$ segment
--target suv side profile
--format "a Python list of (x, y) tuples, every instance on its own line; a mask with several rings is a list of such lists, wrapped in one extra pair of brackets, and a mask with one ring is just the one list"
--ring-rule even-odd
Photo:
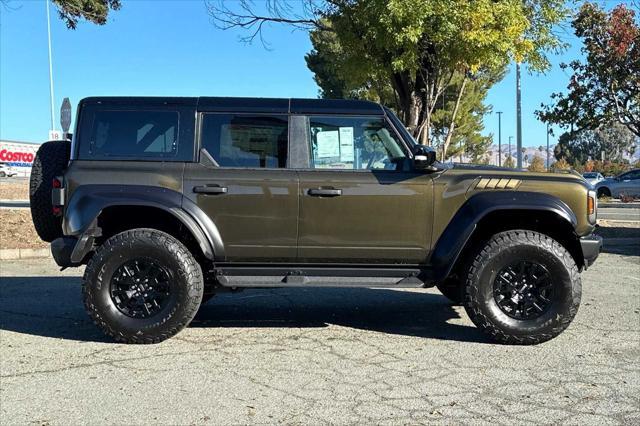
[(219, 292), (246, 288), (363, 286), (368, 287), (438, 287), (452, 302), (463, 303), (472, 321), (496, 341), (511, 344), (535, 344), (555, 337), (569, 325), (578, 310), (581, 294), (580, 274), (598, 257), (602, 239), (591, 234), (596, 224), (597, 195), (578, 174), (522, 173), (511, 169), (467, 166), (444, 166), (436, 161), (433, 149), (417, 144), (392, 111), (372, 102), (310, 99), (101, 97), (83, 99), (79, 105), (73, 142), (49, 142), (42, 145), (35, 159), (31, 182), (31, 205), (35, 228), (43, 240), (50, 241), (53, 257), (62, 268), (85, 265), (83, 292), (86, 311), (106, 334), (123, 343), (156, 343), (173, 336), (189, 324), (202, 304)]

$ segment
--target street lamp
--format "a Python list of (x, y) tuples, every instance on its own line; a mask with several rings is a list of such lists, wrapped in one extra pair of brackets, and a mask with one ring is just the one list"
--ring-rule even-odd
[(547, 144), (546, 155), (547, 159), (546, 163), (547, 167), (546, 166), (548, 172), (549, 171), (550, 161), (550, 155), (549, 153), (550, 145), (549, 141), (550, 131), (549, 123), (547, 121), (547, 129), (546, 140)]
[(498, 138), (498, 144), (499, 148), (498, 153), (498, 166), (502, 166), (501, 157), (501, 115), (503, 114), (502, 110), (497, 112), (498, 118), (499, 131)]

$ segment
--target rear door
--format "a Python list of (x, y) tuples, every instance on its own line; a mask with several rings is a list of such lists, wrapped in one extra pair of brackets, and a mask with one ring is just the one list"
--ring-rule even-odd
[(408, 149), (384, 116), (331, 116), (311, 115), (306, 117), (307, 134), (298, 136), (307, 140), (293, 143), (308, 143), (308, 168), (299, 170), (300, 188), (300, 210), (298, 248), (298, 257), (300, 262), (359, 263), (424, 263), (429, 252), (432, 217), (432, 179), (430, 175), (412, 170)]
[(227, 261), (294, 261), (296, 257), (298, 202), (298, 181), (296, 172), (288, 168), (288, 114), (224, 113), (202, 113), (200, 117), (200, 162), (186, 165), (184, 180), (184, 194), (209, 216), (218, 229), (223, 243)]

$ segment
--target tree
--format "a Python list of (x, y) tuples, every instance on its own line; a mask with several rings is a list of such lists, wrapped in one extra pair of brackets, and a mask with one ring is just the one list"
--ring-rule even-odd
[(576, 35), (581, 38), (584, 44), (582, 51), (586, 57), (584, 62), (576, 60), (560, 66), (564, 69), (568, 68), (573, 72), (568, 87), (568, 93), (553, 93), (551, 105), (542, 105), (542, 110), (536, 112), (542, 121), (556, 124), (574, 130), (595, 129), (604, 124), (609, 124), (616, 121), (624, 125), (637, 136), (640, 136), (640, 30), (635, 12), (623, 4), (617, 5), (608, 13), (595, 4), (587, 2), (583, 4), (572, 23)]
[(536, 154), (533, 158), (528, 168), (529, 171), (536, 172), (545, 172), (545, 166), (544, 161), (541, 157)]
[(551, 164), (550, 169), (553, 170), (569, 170), (571, 169), (571, 165), (563, 158)]
[[(285, 0), (272, 0), (267, 3), (265, 14), (257, 13), (251, 2), (242, 0), (234, 3), (221, 1), (207, 3), (214, 23), (223, 29), (244, 28), (250, 32), (243, 40), (250, 41), (261, 36), (265, 23), (284, 23), (310, 32), (314, 48), (321, 54), (311, 59), (320, 69), (315, 81), (326, 82), (321, 91), (332, 95), (345, 94), (350, 97), (369, 92), (382, 99), (391, 96), (402, 120), (421, 143), (430, 144), (439, 136), (434, 131), (434, 114), (441, 98), (451, 87), (457, 87), (454, 95), (446, 98), (453, 102), (447, 118), (446, 133), (441, 137), (442, 152), (449, 153), (449, 147), (453, 145), (465, 94), (472, 82), (503, 70), (510, 61), (527, 62), (532, 70), (545, 71), (549, 65), (544, 52), (563, 47), (551, 28), (565, 17), (564, 1), (560, 0), (449, 0), (435, 1), (413, 0), (305, 0), (301, 7), (294, 7)], [(323, 58), (331, 58), (331, 63), (322, 62)]]
[(512, 156), (510, 155), (508, 155), (508, 156), (504, 162), (503, 167), (508, 168), (515, 168), (515, 162)]
[(84, 19), (95, 24), (101, 25), (105, 25), (110, 10), (119, 10), (121, 7), (121, 0), (51, 0), (58, 8), (59, 17), (64, 21), (69, 29), (76, 29), (79, 19)]
[[(50, 0), (57, 6), (59, 16), (66, 24), (69, 29), (75, 29), (80, 19), (86, 20), (95, 24), (101, 25), (105, 25), (110, 10), (119, 10), (121, 7), (121, 0)], [(10, 0), (0, 0), (0, 4), (10, 9)]]
[(558, 159), (565, 158), (568, 162), (582, 164), (591, 159), (599, 159), (603, 151), (606, 159), (612, 160), (618, 162), (622, 161), (626, 156), (632, 156), (637, 148), (640, 138), (637, 137), (624, 126), (618, 123), (614, 123), (610, 125), (604, 125), (595, 130), (591, 130), (587, 129), (578, 131), (564, 133), (559, 137), (558, 142), (554, 150), (554, 156)]

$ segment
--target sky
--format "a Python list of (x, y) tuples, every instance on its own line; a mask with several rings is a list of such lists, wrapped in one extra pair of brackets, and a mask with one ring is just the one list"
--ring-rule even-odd
[[(121, 11), (111, 12), (107, 23), (103, 27), (82, 21), (76, 30), (69, 30), (57, 16), (55, 6), (51, 5), (51, 20), (55, 118), (55, 126), (59, 129), (59, 109), (64, 97), (69, 97), (74, 108), (79, 100), (88, 96), (144, 95), (149, 96), (235, 96), (315, 98), (318, 94), (318, 89), (303, 57), (312, 48), (307, 33), (276, 25), (266, 28), (264, 35), (271, 46), (268, 50), (258, 41), (249, 46), (239, 41), (240, 31), (222, 31), (211, 24), (203, 0), (124, 0)], [(0, 6), (0, 139), (41, 142), (46, 140), (50, 126), (50, 108), (46, 9), (44, 0), (13, 1), (6, 7)], [(568, 32), (564, 39), (573, 45), (560, 56), (552, 56), (552, 69), (543, 76), (522, 72), (522, 104), (523, 146), (537, 146), (546, 144), (546, 126), (535, 118), (534, 112), (542, 102), (548, 102), (551, 93), (565, 89), (570, 74), (559, 69), (559, 63), (569, 61), (580, 56), (579, 41)], [(486, 101), (497, 111), (502, 111), (502, 142), (506, 144), (510, 135), (515, 137), (515, 72), (513, 66), (505, 78), (490, 90)], [(484, 134), (494, 134), (497, 144), (498, 126), (497, 114), (487, 114)]]

